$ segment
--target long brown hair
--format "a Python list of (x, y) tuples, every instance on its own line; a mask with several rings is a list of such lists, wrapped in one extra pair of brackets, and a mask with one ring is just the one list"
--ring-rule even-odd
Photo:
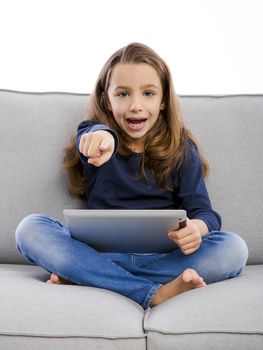
[[(208, 165), (201, 152), (192, 134), (185, 126), (181, 116), (178, 97), (176, 96), (173, 85), (171, 74), (167, 65), (161, 57), (148, 46), (138, 43), (132, 43), (115, 52), (106, 62), (99, 75), (93, 92), (89, 98), (88, 103), (88, 107), (85, 120), (91, 120), (108, 126), (118, 133), (119, 141), (119, 147), (118, 152), (120, 156), (125, 157), (132, 153), (128, 147), (128, 140), (127, 135), (122, 132), (115, 121), (111, 111), (108, 108), (108, 90), (110, 83), (111, 73), (115, 65), (129, 63), (139, 64), (141, 63), (148, 64), (155, 69), (161, 81), (163, 92), (163, 101), (165, 108), (160, 114), (154, 126), (147, 134), (141, 166), (141, 176), (146, 177), (146, 168), (150, 169), (154, 175), (159, 186), (164, 190), (171, 190), (168, 185), (169, 178), (172, 170), (181, 166), (182, 162), (186, 159), (190, 141), (194, 144), (201, 158), (203, 174), (205, 178), (208, 173)], [(71, 193), (81, 198), (85, 197), (86, 188), (88, 179), (84, 176), (81, 162), (76, 149), (76, 136), (73, 136), (69, 146), (64, 149), (64, 158), (63, 167), (67, 169), (69, 176)]]

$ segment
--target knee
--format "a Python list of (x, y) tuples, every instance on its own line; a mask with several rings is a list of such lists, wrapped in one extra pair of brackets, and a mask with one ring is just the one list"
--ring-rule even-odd
[(244, 240), (238, 235), (232, 232), (219, 232), (219, 240), (221, 240), (222, 245), (219, 244), (221, 253), (223, 254), (219, 260), (221, 261), (221, 265), (230, 271), (232, 271), (231, 276), (232, 277), (239, 275), (245, 267), (248, 257), (248, 248)]
[(41, 225), (46, 221), (47, 217), (39, 214), (31, 214), (22, 219), (22, 220), (18, 225), (15, 232), (15, 235), (17, 247), (21, 252), (21, 247), (28, 243), (36, 240), (36, 235), (39, 230), (40, 225)]
[(240, 268), (240, 270), (242, 270), (246, 264), (248, 257), (248, 249), (247, 245), (243, 239), (238, 235), (234, 233), (230, 232), (222, 232), (222, 234), (224, 234), (226, 238), (226, 245), (229, 252), (229, 254), (232, 258), (231, 260), (237, 264)]
[(22, 219), (20, 223), (18, 225), (15, 232), (15, 236), (17, 245), (20, 246), (20, 245), (28, 236), (34, 232), (35, 232), (34, 227), (40, 216), (39, 214), (31, 214)]
[(230, 232), (217, 232), (215, 231), (208, 237), (205, 243), (205, 248), (208, 248), (209, 252), (205, 253), (206, 258), (200, 263), (200, 267), (207, 283), (215, 282), (237, 276), (241, 273), (245, 266), (247, 261), (248, 255), (248, 249), (246, 244), (244, 240), (238, 235), (234, 233)]

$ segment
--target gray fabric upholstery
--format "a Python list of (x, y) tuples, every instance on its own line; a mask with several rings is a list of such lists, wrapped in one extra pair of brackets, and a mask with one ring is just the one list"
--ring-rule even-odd
[[(243, 335), (248, 335), (247, 340), (243, 343), (239, 344), (238, 349), (260, 349), (259, 345), (263, 346), (263, 307), (262, 298), (263, 282), (262, 278), (263, 274), (263, 265), (256, 265), (254, 266), (248, 266), (242, 275), (236, 278), (212, 284), (197, 290), (193, 290), (169, 300), (165, 303), (154, 308), (147, 313), (144, 322), (144, 327), (148, 332), (148, 341), (154, 343), (157, 349), (161, 347), (156, 346), (163, 344), (165, 349), (172, 349), (170, 344), (172, 340), (173, 348), (184, 349), (191, 348), (202, 349), (205, 342), (209, 342), (209, 335), (214, 334), (217, 336), (218, 342), (213, 345), (213, 349), (229, 348), (228, 345), (230, 343), (233, 349), (238, 342), (239, 337)], [(201, 335), (200, 342), (195, 340)], [(249, 337), (249, 335), (257, 335), (254, 337)], [(192, 335), (189, 339), (186, 335)], [(190, 339), (192, 344), (189, 348)], [(168, 335), (167, 338), (162, 335)]]
[(66, 174), (61, 168), (63, 154), (62, 149), (68, 145), (71, 134), (75, 131), (78, 121), (82, 120), (84, 115), (88, 96), (81, 95), (61, 94), (54, 93), (48, 94), (29, 94), (0, 91), (0, 128), (1, 132), (0, 147), (1, 180), (0, 185), (1, 200), (0, 205), (1, 218), (0, 223), (0, 262), (17, 263), (26, 262), (15, 250), (14, 230), (22, 218), (31, 213), (43, 213), (62, 219), (62, 212), (63, 208), (81, 207), (81, 203), (69, 195), (67, 188)]
[(0, 350), (63, 349), (191, 349), (263, 349), (263, 300), (262, 296), (263, 254), (263, 235), (261, 222), (263, 213), (263, 158), (262, 154), (263, 116), (263, 95), (217, 96), (180, 96), (182, 111), (186, 123), (197, 138), (210, 164), (211, 173), (207, 183), (213, 206), (223, 217), (223, 229), (236, 232), (244, 238), (249, 248), (249, 265), (242, 276), (188, 292), (171, 299), (155, 308), (146, 311), (130, 300), (110, 291), (88, 287), (52, 285), (44, 283), (49, 274), (36, 266), (31, 266), (16, 252), (14, 232), (19, 221), (29, 213), (47, 214), (62, 220), (62, 209), (67, 208), (83, 207), (83, 202), (73, 198), (68, 194), (66, 173), (60, 167), (63, 156), (62, 150), (67, 144), (78, 123), (84, 117), (88, 95), (57, 93), (25, 93), (0, 90), (0, 155), (1, 173), (0, 178), (1, 210), (0, 229)]
[(263, 145), (262, 141), (263, 129), (263, 95), (241, 95), (216, 97), (202, 96), (182, 97), (182, 113), (187, 125), (197, 138), (209, 162), (210, 168), (210, 174), (207, 184), (214, 208), (222, 214), (223, 224), (223, 229), (235, 232), (244, 238), (249, 248), (249, 264), (263, 264), (263, 228), (260, 223), (263, 217), (263, 187), (262, 183), (263, 175)]
[(148, 349), (155, 350), (163, 349), (170, 350), (180, 349), (181, 350), (187, 350), (191, 349), (198, 350), (210, 349), (217, 350), (234, 350), (238, 349), (251, 350), (262, 350), (262, 335), (256, 334), (243, 334), (221, 333), (216, 333), (210, 332), (212, 333), (182, 334), (176, 336), (168, 334), (163, 335), (163, 334), (150, 333), (147, 338), (147, 343)]
[[(7, 349), (1, 347), (2, 340), (1, 335), (6, 337), (5, 342), (10, 349), (15, 349), (11, 345), (15, 344), (17, 337), (22, 338), (27, 337), (27, 343), (33, 347), (35, 343), (42, 349), (49, 348), (48, 344), (56, 344), (55, 339), (64, 338), (64, 344), (68, 349), (72, 344), (72, 337), (80, 343), (80, 349), (93, 348), (122, 349), (123, 341), (132, 349), (143, 349), (145, 345), (145, 334), (142, 327), (144, 311), (138, 304), (118, 294), (106, 290), (88, 287), (82, 287), (74, 285), (56, 285), (45, 283), (49, 275), (39, 267), (18, 265), (1, 265), (0, 267), (1, 289), (0, 318), (0, 349)], [(12, 343), (10, 336), (15, 336)], [(102, 340), (97, 344), (96, 339)]]

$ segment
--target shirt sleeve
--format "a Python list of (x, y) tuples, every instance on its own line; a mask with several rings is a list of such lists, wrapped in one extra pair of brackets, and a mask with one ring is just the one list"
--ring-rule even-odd
[(179, 171), (179, 179), (177, 191), (177, 196), (181, 205), (182, 209), (186, 210), (189, 219), (199, 219), (205, 222), (210, 232), (214, 230), (220, 230), (221, 226), (221, 218), (219, 214), (213, 210), (211, 204), (204, 180), (202, 172), (201, 160), (195, 147), (192, 143), (189, 148), (189, 153), (185, 161), (181, 167)]
[(93, 132), (100, 130), (104, 130), (110, 132), (114, 138), (115, 144), (114, 151), (112, 157), (117, 153), (119, 143), (117, 133), (108, 127), (102, 124), (101, 124), (91, 121), (86, 120), (81, 122), (78, 126), (77, 133), (77, 139), (76, 143), (77, 151), (79, 155), (81, 160), (85, 165), (90, 164), (88, 163), (87, 162), (87, 158), (83, 154), (79, 152), (79, 145), (81, 136), (86, 133)]

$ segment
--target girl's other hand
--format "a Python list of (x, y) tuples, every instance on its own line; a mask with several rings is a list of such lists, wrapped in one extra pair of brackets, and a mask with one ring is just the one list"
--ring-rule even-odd
[(168, 233), (168, 237), (176, 243), (177, 245), (185, 255), (191, 254), (192, 253), (199, 249), (201, 242), (201, 234), (199, 229), (197, 225), (189, 219), (187, 219), (187, 223), (186, 227), (176, 231), (172, 231)]
[(114, 138), (110, 132), (102, 130), (98, 130), (98, 131), (86, 133), (81, 136), (79, 147), (79, 151), (86, 157), (88, 158), (88, 163), (98, 167), (108, 161), (111, 157), (113, 153), (115, 144)]

